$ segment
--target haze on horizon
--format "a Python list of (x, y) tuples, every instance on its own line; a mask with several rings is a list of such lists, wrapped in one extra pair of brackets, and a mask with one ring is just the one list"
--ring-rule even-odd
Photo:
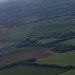
[(7, 0), (0, 0), (0, 2), (9, 1)]

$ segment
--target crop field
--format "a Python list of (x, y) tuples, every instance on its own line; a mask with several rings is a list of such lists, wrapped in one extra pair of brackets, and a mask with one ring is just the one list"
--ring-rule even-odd
[(17, 66), (13, 67), (0, 71), (0, 74), (3, 75), (47, 75), (45, 74), (50, 75), (54, 75), (62, 73), (68, 70), (64, 69), (66, 70), (62, 69), (52, 68), (46, 68), (42, 67), (44, 68), (40, 67), (29, 66), (19, 65), (21, 66)]
[(24, 48), (21, 48), (7, 51), (1, 52), (0, 53), (0, 58), (3, 60), (0, 62), (0, 66), (6, 65), (11, 63), (23, 60), (30, 58), (40, 58), (50, 56), (55, 54), (57, 53), (51, 51), (49, 50), (51, 49), (47, 48), (37, 47), (39, 48), (35, 47), (30, 48), (32, 47), (28, 48), (30, 47), (26, 48), (28, 47)]
[(37, 62), (38, 63), (51, 64), (66, 65), (75, 65), (75, 51), (71, 51), (69, 52), (63, 53), (52, 56), (38, 59)]
[(58, 34), (58, 32), (62, 33), (63, 32), (70, 31), (71, 29), (71, 31), (75, 29), (74, 23), (69, 21), (63, 20), (66, 19), (66, 15), (65, 17), (63, 16), (61, 17), (60, 17), (52, 19), (44, 20), (45, 21), (40, 21), (28, 24), (28, 25), (17, 27), (8, 29), (6, 32), (0, 32), (0, 38), (6, 38), (11, 39), (9, 38), (13, 39), (17, 39), (24, 38), (30, 35), (32, 35), (32, 37), (40, 37), (44, 36), (42, 37), (52, 35), (57, 32)]
[(75, 75), (75, 70), (71, 70), (69, 71), (68, 71), (64, 73), (60, 74), (61, 75)]
[[(36, 58), (36, 63), (45, 64), (65, 65), (74, 65), (75, 67), (75, 47), (74, 49), (75, 44), (75, 6), (75, 1), (73, 0), (30, 0), (32, 1), (28, 0), (12, 0), (14, 1), (9, 1), (5, 3), (0, 4), (0, 61), (0, 67), (1, 67), (17, 62), (31, 58)], [(51, 68), (43, 67), (28, 66), (24, 65), (20, 65), (18, 66), (17, 66), (6, 69), (0, 71), (0, 75), (73, 75), (75, 74), (75, 70), (69, 71), (65, 70), (67, 69)], [(72, 46), (73, 44), (74, 46)], [(3, 42), (4, 41), (6, 42)], [(74, 51), (71, 51), (72, 50)]]
[(68, 45), (75, 45), (75, 38), (71, 39), (70, 39), (63, 42), (61, 42), (61, 44)]

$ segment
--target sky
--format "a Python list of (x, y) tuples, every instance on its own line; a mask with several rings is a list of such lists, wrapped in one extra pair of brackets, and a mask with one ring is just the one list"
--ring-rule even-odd
[[(0, 0), (0, 2), (3, 2), (3, 1), (16, 1), (16, 0)], [(20, 0), (20, 1), (22, 1)], [(17, 0), (18, 1), (18, 0)]]
[(3, 2), (8, 0), (0, 0), (0, 2)]

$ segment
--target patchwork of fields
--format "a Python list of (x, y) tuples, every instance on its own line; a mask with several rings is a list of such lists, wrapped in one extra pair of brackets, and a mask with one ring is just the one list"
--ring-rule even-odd
[(40, 58), (50, 56), (56, 54), (55, 52), (50, 51), (50, 49), (49, 48), (45, 48), (39, 47), (41, 48), (37, 47), (25, 47), (23, 48), (15, 49), (2, 52), (0, 52), (0, 58), (2, 61), (0, 63), (0, 67), (3, 66), (8, 65), (8, 64), (20, 61), (30, 58)]
[[(26, 1), (15, 1), (17, 2), (12, 1), (12, 2), (10, 1), (4, 4), (0, 4), (0, 67), (2, 67), (6, 65), (31, 58), (36, 58), (36, 63), (45, 64), (65, 65), (71, 65), (75, 67), (75, 29), (75, 1), (73, 0), (40, 0), (36, 1), (32, 0), (30, 1), (24, 0)], [(18, 66), (17, 66), (6, 69), (0, 71), (0, 75), (47, 75), (75, 75), (75, 70), (71, 70), (69, 71), (66, 69), (52, 68), (44, 67), (28, 66), (24, 65), (20, 65)], [(2, 6), (3, 5), (5, 6)]]

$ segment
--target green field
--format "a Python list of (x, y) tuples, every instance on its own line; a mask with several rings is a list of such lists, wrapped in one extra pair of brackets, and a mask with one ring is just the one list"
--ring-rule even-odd
[[(0, 67), (11, 63), (27, 59), (28, 58), (35, 58), (37, 59), (36, 63), (45, 64), (65, 65), (74, 65), (75, 67), (75, 49), (72, 51), (67, 50), (72, 45), (75, 45), (75, 38), (74, 38), (67, 40), (70, 37), (74, 36), (74, 34), (72, 35), (70, 35), (70, 31), (71, 32), (75, 33), (75, 1), (73, 0), (30, 0), (32, 1), (28, 0), (28, 1), (26, 0), (23, 2), (17, 0), (16, 2), (14, 1), (9, 2), (0, 4), (0, 40), (10, 40), (13, 42), (3, 42), (5, 43), (0, 42), (0, 49), (3, 46), (6, 51), (1, 52), (2, 50), (0, 52), (0, 57), (1, 61), (0, 63)], [(70, 71), (66, 72), (68, 70), (64, 69), (52, 68), (42, 67), (38, 67), (22, 65), (17, 66), (13, 67), (3, 70), (0, 71), (0, 75), (73, 75), (75, 74), (75, 70)], [(9, 50), (6, 49), (6, 46), (11, 46), (14, 45), (14, 47)], [(64, 53), (55, 53), (56, 51), (54, 52), (50, 50), (53, 49), (54, 49), (60, 52), (64, 52)], [(19, 40), (14, 42), (13, 40)], [(49, 42), (52, 42), (52, 43), (49, 44)], [(66, 52), (65, 51), (68, 51), (70, 52)], [(56, 41), (57, 39), (59, 41)], [(69, 45), (71, 45), (70, 46), (66, 46)], [(65, 50), (63, 51), (61, 50)], [(41, 39), (42, 38), (44, 39)], [(22, 40), (24, 41), (21, 41)], [(45, 48), (46, 47), (48, 48)]]
[(74, 30), (75, 28), (74, 24), (73, 26), (72, 23), (72, 22), (64, 20), (65, 18), (66, 20), (66, 17), (68, 18), (68, 16), (64, 16), (60, 17), (55, 18), (42, 21), (40, 21), (28, 24), (23, 26), (12, 28), (4, 32), (0, 32), (0, 38), (4, 39), (2, 38), (7, 39), (17, 39), (24, 38), (30, 35), (32, 35), (32, 37), (42, 37), (52, 35), (55, 33), (61, 32), (60, 33), (67, 31)]
[[(33, 32), (32, 35), (35, 37), (39, 37), (46, 36), (53, 35), (53, 33), (57, 33), (60, 32), (60, 33), (68, 31), (75, 29), (75, 26), (71, 24), (73, 23), (72, 22), (64, 20), (64, 18), (65, 20), (67, 16), (63, 16), (61, 17), (60, 17), (52, 19), (42, 21), (34, 23), (36, 26), (36, 27)], [(66, 24), (66, 22), (67, 22), (67, 23)]]
[(67, 71), (66, 68), (64, 71), (64, 69), (50, 68), (46, 68), (42, 67), (44, 68), (40, 67), (29, 66), (19, 65), (21, 66), (17, 66), (10, 68), (0, 71), (0, 75), (54, 75)]
[(30, 25), (21, 26), (19, 27), (11, 28), (5, 32), (0, 32), (0, 38), (1, 38), (4, 39), (2, 38), (7, 39), (17, 39), (24, 38), (31, 34), (31, 33), (33, 29), (34, 27), (35, 29), (35, 25), (30, 24)]
[(69, 52), (63, 53), (52, 56), (38, 59), (37, 62), (38, 63), (51, 64), (66, 65), (75, 65), (75, 51), (71, 51)]
[(47, 43), (52, 42), (58, 39), (54, 38), (49, 38), (47, 39), (43, 39), (38, 41), (38, 43), (44, 44)]
[(68, 45), (75, 45), (75, 38), (71, 39), (70, 39), (63, 42), (61, 42), (61, 44)]
[(70, 70), (70, 71), (60, 74), (61, 75), (75, 75), (75, 70)]

